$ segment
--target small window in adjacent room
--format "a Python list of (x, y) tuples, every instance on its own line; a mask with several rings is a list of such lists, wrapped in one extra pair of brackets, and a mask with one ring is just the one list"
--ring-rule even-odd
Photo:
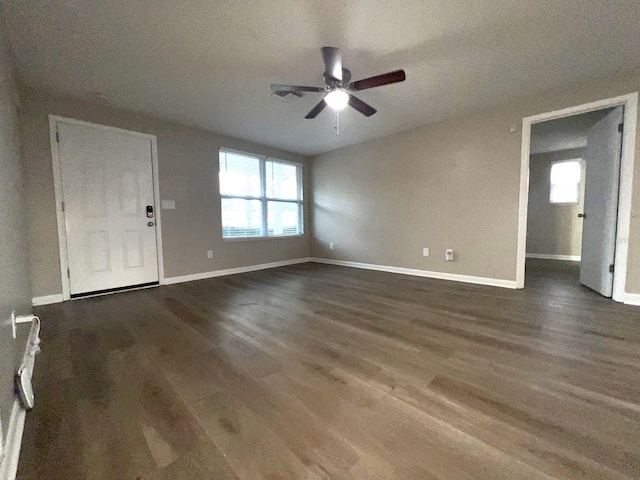
[(580, 159), (555, 162), (551, 163), (550, 176), (550, 203), (555, 204), (575, 204), (579, 203), (580, 195), (581, 169), (581, 163)]
[(222, 236), (226, 239), (296, 236), (304, 234), (303, 207), (302, 167), (298, 164), (221, 149), (219, 153), (222, 226)]

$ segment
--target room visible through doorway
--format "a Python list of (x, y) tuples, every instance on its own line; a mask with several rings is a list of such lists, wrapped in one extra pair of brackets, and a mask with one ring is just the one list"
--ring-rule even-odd
[[(525, 266), (536, 265), (536, 275), (556, 269), (563, 270), (563, 279), (570, 279), (603, 296), (624, 302), (630, 209), (630, 177), (625, 173), (633, 170), (633, 135), (624, 135), (625, 130), (635, 131), (635, 117), (637, 110), (637, 93), (626, 96), (527, 118), (523, 122), (523, 148), (521, 188), (518, 272), (518, 288), (525, 287)], [(624, 125), (631, 120), (634, 125)]]

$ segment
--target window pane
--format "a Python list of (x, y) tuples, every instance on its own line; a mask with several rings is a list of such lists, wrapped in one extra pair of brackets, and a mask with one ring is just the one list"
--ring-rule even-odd
[(220, 151), (219, 155), (220, 163), (220, 190), (222, 195), (230, 195), (260, 197), (261, 193), (260, 168), (260, 159), (256, 158), (224, 151)]
[(268, 201), (268, 236), (295, 235), (299, 235), (303, 233), (302, 207), (298, 203), (290, 202), (286, 202)]
[(266, 161), (266, 194), (268, 198), (295, 200), (299, 200), (298, 177), (299, 168), (295, 165), (271, 161)]
[(550, 179), (550, 203), (578, 203), (580, 194), (581, 168), (580, 161), (566, 161), (551, 164)]
[(222, 228), (223, 238), (250, 237), (262, 236), (262, 208), (260, 200), (231, 199), (221, 198), (222, 206)]

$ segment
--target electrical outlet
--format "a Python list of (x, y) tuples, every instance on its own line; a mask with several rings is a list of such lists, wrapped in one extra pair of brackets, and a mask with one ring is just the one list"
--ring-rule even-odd
[(446, 249), (445, 256), (445, 260), (448, 261), (453, 261), (454, 257), (454, 253), (452, 249)]
[(331, 241), (331, 243), (329, 243), (329, 248), (333, 250), (334, 249), (334, 245)]
[(423, 256), (425, 257), (429, 257), (430, 254), (429, 249), (430, 248), (427, 247), (423, 248)]
[(208, 250), (207, 253), (207, 258), (212, 259), (213, 257), (213, 252), (212, 250)]

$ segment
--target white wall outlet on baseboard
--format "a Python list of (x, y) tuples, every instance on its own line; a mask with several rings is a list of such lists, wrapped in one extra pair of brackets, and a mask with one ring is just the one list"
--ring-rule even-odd
[(430, 248), (427, 247), (423, 248), (423, 256), (425, 257), (429, 257), (430, 254), (429, 249)]
[(164, 210), (171, 209), (175, 209), (175, 201), (169, 200), (161, 200), (161, 208)]
[(453, 261), (454, 257), (454, 253), (452, 249), (446, 249), (445, 256), (445, 260), (448, 261)]
[(208, 250), (207, 253), (207, 258), (212, 259), (213, 257), (213, 252), (212, 250)]
[(329, 248), (333, 250), (334, 249), (334, 245), (331, 241), (331, 243), (329, 243)]

